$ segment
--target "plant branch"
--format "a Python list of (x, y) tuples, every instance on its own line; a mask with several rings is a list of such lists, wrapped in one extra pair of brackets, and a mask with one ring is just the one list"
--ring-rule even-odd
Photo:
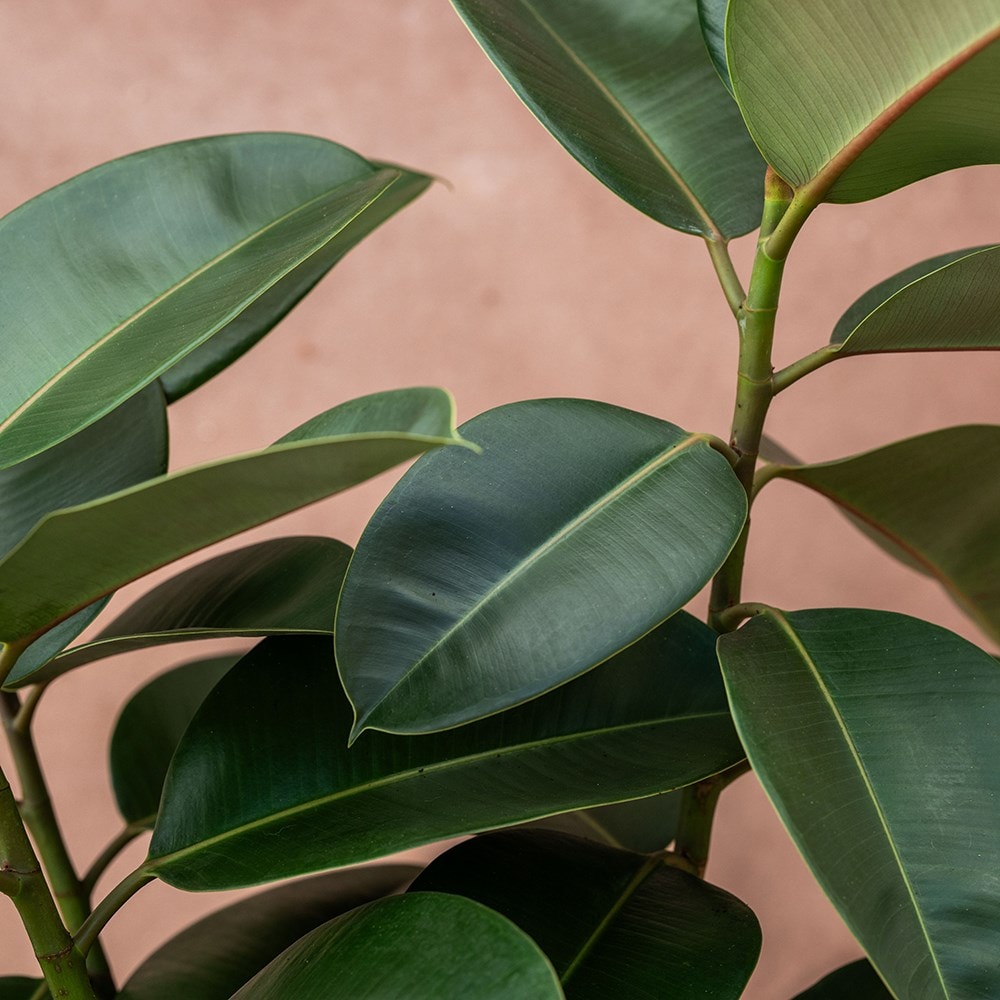
[(97, 882), (120, 853), (136, 838), (146, 831), (147, 827), (145, 822), (127, 824), (108, 845), (92, 864), (84, 876), (82, 882), (84, 890), (89, 898), (93, 892)]
[[(68, 929), (72, 932), (82, 925), (90, 913), (87, 895), (70, 858), (56, 817), (30, 728), (31, 713), (25, 714), (18, 695), (13, 692), (0, 692), (0, 710), (21, 787), (20, 813), (35, 842), (44, 868), (51, 882), (52, 890)], [(102, 952), (96, 950), (89, 962), (90, 970), (101, 983), (103, 993), (110, 980), (110, 969)]]
[(706, 237), (705, 242), (720, 284), (734, 316), (738, 316), (743, 305), (746, 295), (729, 253), (727, 242)]
[(773, 377), (773, 391), (775, 395), (787, 388), (806, 375), (824, 366), (838, 357), (840, 344), (827, 344), (806, 356), (776, 372)]
[(110, 920), (126, 902), (144, 886), (156, 877), (140, 868), (128, 875), (96, 906), (74, 937), (74, 942), (79, 952), (85, 955), (94, 947), (101, 932)]

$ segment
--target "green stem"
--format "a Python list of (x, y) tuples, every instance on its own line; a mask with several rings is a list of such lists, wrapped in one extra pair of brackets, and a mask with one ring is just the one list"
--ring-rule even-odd
[(744, 302), (745, 294), (741, 281), (736, 271), (728, 251), (728, 246), (727, 242), (706, 237), (705, 242), (720, 284), (734, 316), (738, 316)]
[(74, 939), (77, 949), (85, 955), (95, 946), (99, 935), (105, 926), (120, 908), (139, 890), (154, 879), (153, 875), (140, 868), (129, 874), (97, 905), (76, 934)]
[(96, 1000), (96, 995), (87, 973), (85, 960), (63, 924), (28, 837), (11, 786), (0, 770), (0, 869), (5, 873), (7, 881), (16, 877), (18, 887), (12, 896), (51, 996), (76, 1000)]
[(148, 823), (144, 821), (127, 825), (109, 844), (88, 869), (82, 881), (84, 889), (88, 896), (92, 894), (97, 882), (125, 847), (148, 829), (155, 816), (151, 816)]
[(806, 375), (817, 370), (835, 359), (839, 356), (840, 344), (828, 344), (780, 370), (773, 375), (773, 390), (775, 395), (784, 390)]
[[(66, 926), (72, 932), (81, 926), (90, 913), (87, 895), (70, 858), (57, 820), (29, 725), (31, 715), (23, 712), (19, 697), (14, 692), (0, 692), (0, 708), (12, 756), (21, 786), (22, 798), (20, 812), (24, 823), (33, 838)], [(102, 951), (96, 949), (88, 961), (88, 966), (102, 993), (113, 994), (108, 963)]]
[(704, 877), (708, 860), (712, 825), (718, 801), (722, 791), (737, 778), (750, 770), (749, 762), (744, 760), (728, 769), (686, 788), (682, 799), (681, 810), (673, 852), (699, 879)]

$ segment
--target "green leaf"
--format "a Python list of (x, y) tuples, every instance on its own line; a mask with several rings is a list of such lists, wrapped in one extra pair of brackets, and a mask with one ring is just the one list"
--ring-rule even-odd
[(367, 904), (312, 931), (287, 950), (233, 996), (232, 1000), (469, 1000), (511, 1000), (516, 997), (534, 1000), (559, 1000), (564, 997), (549, 963), (533, 942), (506, 919), (464, 898), (425, 893), (390, 898)]
[(464, 727), (417, 738), (369, 732), (348, 750), (351, 711), (337, 678), (328, 642), (314, 637), (268, 638), (238, 664), (209, 695), (182, 739), (173, 760), (147, 864), (148, 870), (177, 887), (196, 890), (234, 887), (359, 862), (442, 839), (518, 823), (555, 813), (649, 795), (686, 785), (741, 761), (743, 753), (730, 721), (714, 652), (715, 633), (682, 612), (603, 666), (527, 705)]
[(91, 640), (43, 661), (32, 655), (34, 644), (19, 658), (6, 683), (10, 687), (47, 681), (77, 667), (107, 657), (156, 645), (200, 639), (292, 633), (332, 633), (336, 602), (352, 549), (337, 540), (318, 537), (290, 537), (265, 541), (216, 557), (184, 571), (148, 592)]
[(763, 165), (735, 105), (715, 71), (702, 39), (695, 0), (520, 0), (499, 4), (489, 0), (452, 0), (461, 17), (520, 98), (550, 132), (589, 171), (631, 205), (665, 225), (720, 241), (752, 231), (761, 223)]
[(531, 827), (553, 830), (616, 847), (641, 853), (650, 853), (664, 849), (674, 838), (680, 814), (682, 792), (669, 792), (640, 799), (551, 816), (535, 822)]
[(812, 201), (856, 202), (876, 197), (933, 174), (971, 164), (1000, 162), (1000, 121), (994, 101), (1000, 82), (1000, 12), (994, 0), (959, 0), (945, 5), (935, 0), (827, 0), (823, 3), (788, 4), (785, 0), (731, 0), (726, 25), (727, 58), (734, 89), (751, 134), (775, 171)]
[[(284, 278), (291, 300), (305, 292), (294, 270), (305, 267), (301, 283), (309, 286), (327, 264), (328, 244), (392, 187), (401, 171), (374, 166), (337, 144), (310, 137), (277, 133), (222, 136), (162, 146), (107, 163), (40, 195), (0, 221), (0, 264), (6, 291), (0, 310), (0, 346), (8, 365), (0, 389), (0, 467), (11, 465), (50, 447), (104, 415), (219, 332)], [(270, 300), (253, 323), (269, 312), (275, 319), (285, 306)]]
[(508, 917), (541, 947), (553, 964), (569, 1000), (603, 1000), (617, 996), (637, 1000), (693, 1000), (705, 997), (721, 1000), (740, 997), (755, 966), (761, 947), (761, 929), (752, 911), (732, 895), (678, 869), (665, 865), (661, 858), (625, 852), (554, 832), (517, 830), (471, 839), (440, 856), (420, 875), (409, 891), (448, 892), (467, 896)]
[(733, 92), (732, 83), (728, 67), (725, 46), (725, 23), (729, 0), (697, 0), (699, 19), (704, 40), (715, 69), (729, 92)]
[(142, 963), (118, 994), (118, 1000), (227, 1000), (232, 994), (299, 938), (329, 920), (374, 899), (400, 891), (420, 870), (402, 865), (378, 865), (350, 871), (332, 873), (260, 893), (210, 915), (175, 936)]
[(112, 734), (109, 757), (112, 786), (119, 811), (128, 824), (152, 828), (158, 810), (165, 777), (177, 746), (189, 723), (211, 689), (239, 659), (238, 654), (186, 663), (156, 677), (132, 696), (120, 713)]
[(876, 971), (866, 959), (862, 959), (834, 971), (805, 991), (798, 995), (793, 1000), (893, 1000), (893, 996), (888, 990)]
[(866, 525), (872, 538), (881, 536), (885, 550), (909, 565), (915, 564), (938, 580), (963, 611), (991, 636), (1000, 640), (1000, 546), (1000, 426), (972, 425), (939, 430), (842, 460), (781, 469), (778, 475), (815, 489)]
[(411, 389), (375, 394), (345, 403), (311, 420), (269, 448), (177, 472), (96, 501), (48, 515), (0, 564), (0, 639), (9, 642), (34, 636), (106, 593), (184, 555), (358, 483), (431, 447), (464, 443), (453, 430), (453, 400), (440, 389)]
[(1000, 715), (1000, 676), (995, 659), (965, 640), (937, 626), (898, 614), (857, 610), (818, 610), (786, 614), (770, 609), (719, 641), (719, 653), (737, 725), (756, 773), (816, 877), (893, 992), (900, 997), (949, 1000), (1000, 995), (1000, 967), (995, 946), (1000, 907), (1000, 772), (997, 768), (997, 720)]
[(18, 976), (5, 976), (0, 978), (0, 1000), (31, 1000), (36, 990), (41, 984), (41, 980)]
[(831, 339), (839, 356), (889, 352), (993, 349), (1000, 347), (1000, 245), (945, 254), (917, 264), (878, 284), (854, 303), (837, 324)]
[(688, 433), (662, 420), (587, 400), (549, 399), (510, 404), (487, 412), (464, 425), (461, 432), (483, 447), (483, 456), (431, 456), (415, 464), (385, 500), (365, 530), (348, 571), (338, 610), (336, 644), (341, 676), (357, 714), (355, 734), (369, 727), (394, 732), (426, 732), (460, 724), (523, 702), (592, 668), (673, 614), (707, 582), (728, 554), (745, 521), (745, 495), (727, 460), (700, 435)]
[(372, 168), (398, 171), (399, 177), (380, 196), (350, 221), (321, 249), (262, 294), (248, 307), (213, 336), (168, 369), (160, 379), (169, 402), (173, 402), (201, 385), (241, 356), (273, 328), (343, 256), (385, 221), (412, 201), (431, 184), (432, 178), (391, 164), (371, 163)]

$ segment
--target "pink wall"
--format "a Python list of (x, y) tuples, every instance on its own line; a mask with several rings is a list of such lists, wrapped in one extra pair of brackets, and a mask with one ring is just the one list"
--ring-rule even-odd
[[(268, 129), (308, 132), (338, 140), (373, 158), (395, 160), (448, 178), (353, 253), (267, 342), (173, 412), (174, 467), (266, 444), (310, 415), (351, 396), (402, 385), (440, 384), (454, 391), (462, 418), (511, 399), (549, 395), (591, 396), (657, 414), (689, 428), (727, 435), (736, 337), (700, 241), (663, 229), (615, 199), (551, 141), (487, 62), (444, 0), (396, 0), (372, 5), (340, 0), (139, 3), (126, 0), (49, 0), (0, 6), (3, 179), (0, 212), (100, 161), (147, 146), (203, 134)], [(994, 241), (1000, 231), (995, 167), (947, 175), (865, 206), (822, 208), (810, 222), (790, 263), (776, 358), (784, 364), (824, 343), (835, 320), (857, 293), (906, 264), (942, 251)], [(832, 458), (948, 424), (996, 420), (1000, 356), (981, 355), (851, 359), (833, 365), (788, 392), (775, 404), (770, 432), (795, 453), (812, 460)], [(757, 508), (746, 596), (787, 607), (865, 605), (917, 614), (976, 637), (932, 583), (890, 562), (819, 499), (777, 483)], [(723, 801), (709, 877), (749, 902), (765, 926), (764, 956), (747, 996), (772, 1000), (791, 994), (859, 952), (787, 841), (752, 776), (730, 789)], [(189, 648), (109, 661), (68, 676), (48, 693), (39, 715), (38, 733), (73, 853), (84, 866), (117, 830), (104, 764), (108, 727), (128, 694), (159, 668), (197, 652)], [(163, 937), (224, 900), (218, 897), (187, 897), (156, 884), (144, 890), (112, 926), (107, 936), (118, 972), (125, 974)], [(352, 542), (392, 480), (387, 477), (252, 534), (323, 532)], [(0, 971), (31, 972), (30, 956), (10, 907), (0, 906)], [(751, 249), (745, 239), (734, 247), (744, 268)]]

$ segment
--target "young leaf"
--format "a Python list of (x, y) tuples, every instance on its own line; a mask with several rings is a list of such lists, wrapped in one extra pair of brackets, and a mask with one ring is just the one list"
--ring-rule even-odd
[(537, 943), (551, 961), (569, 1000), (603, 1000), (615, 996), (638, 1000), (693, 1000), (709, 996), (716, 1000), (740, 997), (756, 964), (761, 944), (761, 931), (753, 912), (735, 897), (687, 873), (665, 865), (660, 857), (629, 853), (549, 831), (516, 830), (470, 839), (437, 858), (417, 879), (409, 891), (449, 892), (469, 897), (508, 917)]
[(737, 725), (754, 768), (786, 826), (819, 881), (895, 995), (936, 1000), (1000, 995), (1000, 965), (982, 958), (994, 954), (1000, 910), (1000, 777), (996, 723), (1000, 709), (1000, 672), (993, 657), (940, 627), (898, 614), (857, 610), (818, 610), (787, 614), (771, 609), (719, 640), (719, 653)]
[(331, 919), (365, 903), (401, 891), (420, 869), (401, 865), (378, 865), (350, 871), (332, 873), (262, 892), (209, 915), (172, 938), (137, 967), (116, 998), (122, 1000), (227, 1000), (273, 959), (307, 933)]
[(893, 1000), (893, 996), (872, 966), (866, 959), (862, 959), (834, 971), (805, 991), (797, 995), (793, 1000)]
[(680, 787), (732, 765), (744, 755), (732, 728), (714, 654), (714, 632), (682, 612), (603, 666), (527, 705), (467, 726), (417, 738), (369, 732), (348, 750), (351, 710), (337, 679), (328, 640), (280, 636), (266, 640), (240, 662), (210, 694), (186, 732), (173, 759), (147, 864), (148, 870), (177, 887), (197, 890), (235, 887), (368, 860), (441, 839), (514, 824), (563, 811), (626, 800)]
[[(2, 356), (13, 360), (0, 384), (0, 467), (11, 465), (50, 447), (104, 415), (219, 332), (284, 278), (288, 301), (270, 301), (249, 324), (258, 328), (277, 318), (332, 264), (330, 242), (369, 209), (401, 177), (399, 169), (376, 167), (335, 143), (296, 134), (249, 134), (193, 140), (147, 150), (97, 167), (35, 198), (0, 221), (0, 267), (5, 277), (5, 295), (0, 313)], [(244, 342), (248, 331), (241, 331), (234, 340)]]
[(695, 0), (520, 0), (499, 4), (485, 0), (452, 0), (455, 7), (485, 51), (523, 101), (555, 138), (585, 167), (625, 201), (667, 226), (720, 241), (755, 230), (761, 220), (763, 165), (735, 105), (715, 71), (702, 38)]
[(352, 549), (337, 540), (319, 537), (294, 537), (269, 540), (221, 555), (184, 571), (154, 588), (121, 614), (91, 640), (43, 661), (32, 655), (36, 642), (21, 655), (6, 682), (8, 688), (47, 681), (77, 667), (107, 657), (156, 645), (200, 639), (292, 633), (332, 633), (336, 602)]
[(910, 565), (915, 564), (938, 580), (963, 611), (991, 636), (1000, 640), (1000, 549), (995, 542), (1000, 535), (1000, 427), (985, 424), (943, 429), (845, 459), (825, 463), (784, 468), (777, 474), (818, 491), (867, 526), (870, 537), (882, 537), (885, 550)]
[(112, 786), (119, 812), (128, 824), (152, 828), (159, 806), (164, 780), (174, 753), (182, 735), (207, 694), (240, 657), (235, 655), (186, 663), (156, 677), (132, 696), (120, 713), (112, 734), (109, 757)]
[(505, 918), (465, 898), (424, 893), (383, 899), (358, 908), (314, 930), (286, 950), (233, 996), (231, 1000), (306, 1000), (510, 1000), (515, 997), (533, 1000), (559, 1000), (564, 996), (550, 965), (536, 945)]
[(454, 432), (452, 399), (440, 389), (411, 389), (375, 394), (345, 403), (308, 422), (269, 448), (173, 473), (99, 500), (48, 515), (0, 564), (0, 639), (7, 642), (33, 637), (99, 597), (152, 570), (213, 543), (356, 484), (432, 447), (466, 444)]
[(355, 733), (371, 728), (400, 733), (426, 732), (461, 724), (521, 703), (592, 668), (673, 614), (703, 586), (730, 552), (746, 517), (745, 495), (727, 460), (700, 436), (649, 416), (592, 401), (549, 398), (494, 408), (464, 425), (461, 432), (482, 446), (484, 454), (466, 461), (442, 455), (417, 462), (369, 521), (348, 571), (338, 610), (336, 642), (340, 674), (357, 714)]
[(786, 181), (815, 201), (855, 202), (877, 197), (932, 174), (970, 164), (1000, 162), (1000, 121), (993, 98), (1000, 82), (1000, 9), (993, 0), (954, 0), (946, 5), (934, 0), (826, 0), (822, 3), (789, 4), (786, 0), (731, 0), (726, 25), (727, 60), (736, 96), (748, 126), (765, 158)]

